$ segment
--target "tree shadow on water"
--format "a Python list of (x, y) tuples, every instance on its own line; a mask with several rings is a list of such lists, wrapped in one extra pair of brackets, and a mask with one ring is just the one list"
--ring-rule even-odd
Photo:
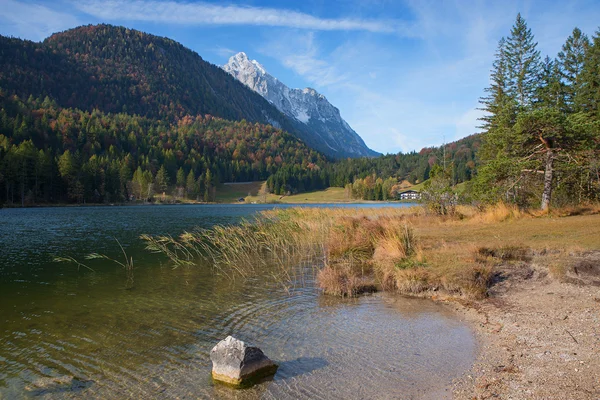
[(284, 361), (279, 364), (279, 368), (277, 372), (277, 379), (287, 379), (296, 377), (307, 374), (325, 367), (330, 364), (324, 358), (318, 357), (301, 357), (294, 360)]

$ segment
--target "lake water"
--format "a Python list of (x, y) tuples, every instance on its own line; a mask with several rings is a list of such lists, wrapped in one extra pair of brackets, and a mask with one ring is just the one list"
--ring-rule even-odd
[[(255, 205), (176, 206), (150, 206), (0, 209), (0, 398), (105, 398), (340, 399), (445, 398), (451, 381), (469, 369), (474, 358), (475, 342), (471, 330), (445, 307), (430, 301), (383, 294), (344, 300), (321, 295), (315, 288), (310, 270), (304, 275), (305, 281), (289, 294), (266, 274), (247, 281), (233, 281), (214, 275), (208, 265), (173, 269), (164, 257), (144, 251), (140, 233), (177, 235), (196, 226), (235, 223), (271, 206)], [(209, 350), (229, 333), (260, 347), (281, 366), (273, 380), (239, 392), (212, 383)], [(105, 261), (86, 261), (93, 271), (70, 264), (52, 262), (54, 256), (70, 256), (82, 261), (90, 252), (100, 252), (116, 258), (121, 256), (116, 237), (136, 265), (133, 289), (126, 290), (126, 273), (119, 265)], [(377, 208), (382, 204), (357, 205)], [(345, 205), (350, 213), (355, 205)]]

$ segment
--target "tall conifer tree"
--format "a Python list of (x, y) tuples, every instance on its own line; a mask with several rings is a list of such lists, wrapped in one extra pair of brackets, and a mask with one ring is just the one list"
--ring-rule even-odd
[(575, 106), (575, 98), (581, 85), (581, 75), (584, 65), (586, 51), (589, 46), (589, 40), (587, 36), (581, 32), (579, 28), (574, 28), (573, 32), (567, 39), (565, 43), (562, 47), (562, 51), (558, 53), (558, 64), (560, 68), (561, 75), (564, 85), (564, 99), (568, 112), (574, 112), (579, 111)]
[(565, 85), (561, 79), (561, 72), (558, 61), (552, 60), (547, 55), (541, 65), (541, 70), (539, 79), (535, 104), (536, 108), (545, 107), (555, 108), (561, 111), (566, 111)]
[(507, 42), (503, 37), (499, 42), (490, 76), (490, 86), (484, 90), (488, 94), (480, 99), (481, 109), (487, 113), (481, 120), (485, 134), (479, 156), (481, 165), (475, 187), (480, 196), (488, 201), (494, 201), (499, 197), (506, 193), (507, 189), (511, 184), (511, 176), (514, 175), (513, 166), (510, 161), (510, 147), (512, 131), (516, 116), (517, 104), (514, 94), (510, 90), (509, 61), (507, 55)]
[(506, 50), (507, 68), (509, 80), (509, 91), (516, 100), (518, 105), (522, 109), (531, 106), (535, 98), (536, 84), (539, 75), (540, 59), (539, 51), (536, 49), (537, 45), (532, 34), (525, 21), (519, 12), (517, 16), (515, 24), (512, 28), (511, 34), (506, 41)]
[(581, 72), (579, 76), (580, 82), (580, 86), (575, 98), (575, 106), (578, 111), (586, 112), (591, 117), (597, 120), (600, 119), (600, 113), (599, 109), (600, 99), (600, 29), (592, 39), (592, 43), (588, 47), (588, 49), (585, 54), (584, 61)]
[(487, 131), (503, 126), (510, 126), (513, 122), (514, 117), (513, 102), (511, 96), (508, 91), (509, 87), (508, 71), (506, 53), (506, 42), (505, 38), (501, 38), (496, 52), (490, 79), (490, 87), (485, 89), (486, 95), (480, 99), (481, 109), (486, 112), (485, 116), (481, 118), (482, 124), (481, 128)]

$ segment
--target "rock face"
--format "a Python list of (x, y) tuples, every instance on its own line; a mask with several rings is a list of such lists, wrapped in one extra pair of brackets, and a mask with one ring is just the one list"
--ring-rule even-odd
[(380, 155), (367, 147), (362, 139), (348, 124), (341, 116), (339, 110), (327, 101), (326, 97), (311, 88), (299, 89), (291, 89), (267, 72), (262, 65), (255, 60), (249, 60), (245, 53), (241, 52), (231, 57), (223, 69), (244, 84), (265, 98), (279, 110), (294, 121), (303, 126), (305, 131), (310, 133), (314, 136), (311, 141), (320, 151), (338, 158), (343, 157), (372, 157)]
[(278, 366), (265, 355), (259, 348), (250, 346), (243, 342), (231, 336), (229, 336), (217, 344), (211, 351), (210, 357), (213, 364), (212, 375), (213, 379), (220, 382), (237, 387), (248, 386), (260, 379), (274, 374), (277, 370)]

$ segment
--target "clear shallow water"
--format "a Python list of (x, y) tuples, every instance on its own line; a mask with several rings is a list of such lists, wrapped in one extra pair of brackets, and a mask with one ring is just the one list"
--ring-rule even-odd
[[(44, 398), (232, 398), (236, 399), (361, 398), (442, 398), (450, 381), (469, 368), (474, 356), (474, 339), (469, 329), (438, 303), (383, 294), (345, 301), (320, 295), (307, 272), (305, 283), (290, 295), (268, 279), (268, 273), (253, 280), (232, 282), (212, 274), (209, 266), (173, 269), (159, 256), (146, 253), (138, 236), (142, 233), (176, 235), (192, 227), (235, 222), (269, 206), (216, 205), (212, 206), (163, 206), (17, 209), (0, 211), (0, 398), (27, 398), (35, 395)], [(210, 378), (210, 348), (229, 333), (259, 346), (281, 366), (274, 380), (242, 392), (213, 385)], [(96, 250), (116, 257), (120, 254), (113, 237), (117, 237), (135, 259), (135, 288), (124, 291), (126, 277), (122, 268), (106, 262), (89, 262), (95, 273), (72, 265), (52, 263), (52, 254), (80, 258)], [(48, 377), (74, 376), (74, 380), (49, 383)]]

